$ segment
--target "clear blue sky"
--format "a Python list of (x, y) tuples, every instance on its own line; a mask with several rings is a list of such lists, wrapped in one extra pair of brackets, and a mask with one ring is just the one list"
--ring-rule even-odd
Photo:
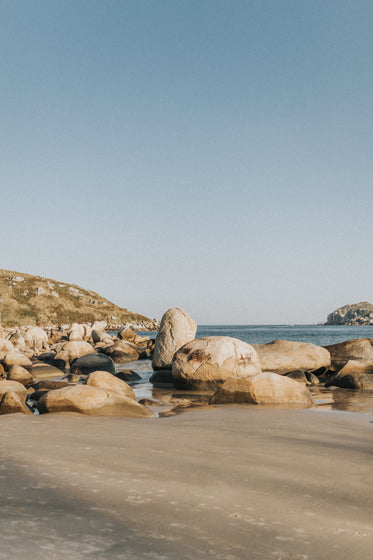
[(96, 291), (129, 309), (159, 318), (168, 307), (181, 306), (200, 323), (311, 323), (326, 319), (327, 313), (342, 304), (373, 299), (372, 217), (373, 203), (373, 2), (355, 0), (185, 1), (0, 0), (0, 158), (1, 220), (0, 267), (75, 283)]

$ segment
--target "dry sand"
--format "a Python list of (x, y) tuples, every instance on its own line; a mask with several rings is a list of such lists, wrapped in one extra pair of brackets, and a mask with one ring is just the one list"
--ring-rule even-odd
[(52, 414), (33, 418), (17, 415), (0, 417), (1, 468), (0, 473), (0, 559), (15, 560), (29, 558), (41, 560), (119, 559), (194, 560), (211, 558), (225, 560), (247, 559), (284, 560), (354, 559), (367, 560), (373, 557), (373, 478), (372, 455), (373, 415), (310, 410), (279, 410), (237, 405), (189, 411), (174, 417), (159, 419), (92, 418), (71, 414)]

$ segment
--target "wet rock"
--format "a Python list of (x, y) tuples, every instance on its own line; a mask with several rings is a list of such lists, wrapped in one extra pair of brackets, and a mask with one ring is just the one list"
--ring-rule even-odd
[(320, 379), (314, 373), (310, 372), (306, 372), (305, 374), (308, 381), (310, 385), (316, 385), (320, 384)]
[(64, 374), (62, 370), (52, 365), (42, 362), (34, 362), (30, 369), (30, 372), (33, 377), (39, 379), (51, 379), (60, 377)]
[(158, 387), (162, 387), (165, 386), (170, 387), (174, 387), (174, 379), (172, 373), (172, 371), (168, 370), (159, 370), (155, 372), (154, 372), (150, 378), (149, 381), (154, 385)]
[(40, 413), (53, 412), (75, 412), (88, 415), (97, 416), (117, 416), (140, 417), (154, 417), (155, 415), (152, 411), (130, 398), (113, 393), (99, 388), (86, 385), (76, 385), (71, 387), (67, 387), (49, 392), (40, 398), (38, 405), (38, 409)]
[(336, 371), (340, 370), (349, 360), (357, 360), (373, 364), (373, 338), (366, 338), (362, 339), (354, 339), (324, 347), (330, 352), (332, 368)]
[(351, 371), (347, 373), (340, 372), (335, 375), (331, 379), (326, 385), (328, 387), (338, 387), (348, 389), (354, 389), (362, 391), (373, 391), (373, 375), (356, 372)]
[(171, 369), (173, 356), (177, 350), (190, 341), (194, 340), (196, 334), (197, 326), (196, 322), (187, 314), (183, 310), (176, 308), (171, 308), (164, 314), (155, 342), (152, 364), (154, 370)]
[(229, 378), (214, 394), (210, 400), (210, 404), (244, 403), (264, 405), (284, 405), (308, 408), (312, 405), (312, 398), (308, 389), (301, 384), (288, 377), (269, 372), (264, 372), (248, 379), (243, 379)]
[(112, 359), (108, 356), (104, 354), (94, 353), (90, 353), (73, 361), (70, 366), (70, 373), (77, 375), (82, 375), (86, 376), (95, 371), (106, 371), (110, 373), (115, 373), (115, 365)]
[(137, 372), (129, 370), (124, 370), (116, 373), (116, 377), (128, 383), (135, 382), (142, 379), (141, 378), (141, 377)]
[(269, 343), (253, 345), (258, 354), (263, 372), (267, 371), (279, 374), (285, 374), (295, 370), (310, 371), (314, 371), (320, 368), (329, 368), (331, 361), (329, 352), (325, 348), (310, 343), (282, 340), (277, 340)]
[(25, 398), (20, 395), (20, 393), (12, 391), (10, 391), (1, 396), (0, 407), (0, 415), (12, 414), (16, 413), (20, 413), (28, 415), (32, 415), (33, 413), (29, 407), (25, 404)]
[(295, 370), (284, 375), (289, 378), (304, 384), (306, 385), (308, 381), (306, 376), (304, 372), (300, 370)]
[(56, 352), (52, 351), (48, 352), (46, 352), (42, 353), (37, 356), (38, 361), (41, 361), (49, 364), (52, 365), (56, 355)]
[(212, 336), (191, 341), (176, 352), (172, 364), (172, 374), (176, 388), (197, 389), (206, 390), (217, 387), (230, 377), (245, 378), (256, 375), (262, 371), (257, 353), (252, 346), (238, 339), (227, 337)]

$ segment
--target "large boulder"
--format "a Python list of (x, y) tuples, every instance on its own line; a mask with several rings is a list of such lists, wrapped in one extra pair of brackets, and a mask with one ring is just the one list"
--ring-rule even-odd
[(24, 386), (24, 385), (16, 381), (8, 380), (0, 380), (0, 397), (5, 394), (9, 392), (14, 392), (20, 394), (21, 397), (26, 398), (27, 394), (27, 390)]
[(135, 399), (135, 394), (132, 388), (124, 381), (113, 375), (113, 374), (106, 371), (97, 371), (90, 373), (86, 381), (87, 385), (100, 388), (110, 392), (116, 393), (122, 396), (129, 398)]
[(212, 336), (194, 340), (186, 344), (176, 352), (172, 364), (172, 374), (176, 388), (207, 389), (215, 388), (230, 377), (243, 378), (254, 376), (261, 372), (260, 362), (257, 354), (252, 346), (238, 339), (227, 337)]
[(24, 338), (27, 345), (32, 348), (38, 352), (41, 352), (42, 350), (47, 348), (48, 344), (48, 336), (46, 332), (40, 327), (35, 326), (33, 327), (29, 327), (24, 334)]
[(115, 373), (115, 365), (112, 359), (104, 354), (98, 353), (89, 353), (73, 361), (70, 366), (70, 373), (78, 375), (88, 375), (95, 371), (106, 371), (113, 374)]
[(18, 392), (10, 391), (3, 395), (0, 399), (0, 415), (19, 413), (29, 415), (33, 414), (31, 410), (25, 403), (25, 398), (21, 396)]
[(327, 370), (330, 366), (331, 360), (329, 352), (325, 348), (309, 343), (284, 340), (277, 340), (269, 343), (253, 345), (258, 354), (263, 372), (266, 371), (282, 375), (295, 370), (308, 371)]
[(140, 417), (154, 417), (155, 415), (151, 410), (138, 403), (133, 399), (108, 391), (96, 387), (85, 385), (76, 385), (51, 391), (42, 396), (38, 402), (38, 409), (40, 413), (51, 412), (75, 412), (88, 415), (101, 416), (117, 416)]
[(24, 354), (16, 350), (13, 350), (13, 351), (6, 353), (4, 358), (3, 361), (9, 371), (10, 366), (17, 365), (28, 368), (31, 367), (32, 363), (30, 359)]
[(195, 338), (197, 330), (197, 324), (184, 310), (173, 307), (163, 315), (155, 343), (152, 365), (154, 370), (161, 369), (171, 369), (172, 365), (172, 359), (177, 350)]
[(16, 381), (20, 383), (26, 387), (33, 383), (33, 377), (29, 371), (21, 366), (15, 365), (10, 367), (7, 377), (7, 379), (12, 381)]
[(331, 345), (325, 347), (329, 352), (331, 356), (331, 362), (333, 370), (338, 371), (350, 360), (360, 360), (366, 363), (373, 363), (373, 338), (364, 338), (360, 339), (354, 339)]
[[(88, 354), (94, 352), (93, 346), (87, 342), (83, 341), (69, 341), (61, 345), (58, 350), (53, 362), (56, 367), (63, 369), (69, 365), (76, 359)], [(58, 343), (56, 346), (59, 347)]]
[(269, 372), (264, 372), (248, 379), (242, 379), (230, 378), (217, 390), (210, 400), (210, 404), (237, 403), (245, 403), (265, 405), (282, 405), (309, 408), (312, 404), (312, 398), (308, 389), (302, 384), (288, 377)]

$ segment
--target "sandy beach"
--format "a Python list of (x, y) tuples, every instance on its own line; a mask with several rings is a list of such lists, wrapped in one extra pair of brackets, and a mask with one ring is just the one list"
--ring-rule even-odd
[(235, 405), (189, 411), (173, 417), (158, 419), (98, 418), (69, 414), (49, 414), (31, 419), (20, 415), (1, 417), (0, 526), (1, 538), (0, 559), (23, 559), (31, 554), (39, 559), (145, 559), (174, 560), (215, 558), (223, 560), (250, 559), (298, 560), (365, 559), (370, 557), (373, 544), (372, 441), (373, 415), (313, 410), (289, 410)]

